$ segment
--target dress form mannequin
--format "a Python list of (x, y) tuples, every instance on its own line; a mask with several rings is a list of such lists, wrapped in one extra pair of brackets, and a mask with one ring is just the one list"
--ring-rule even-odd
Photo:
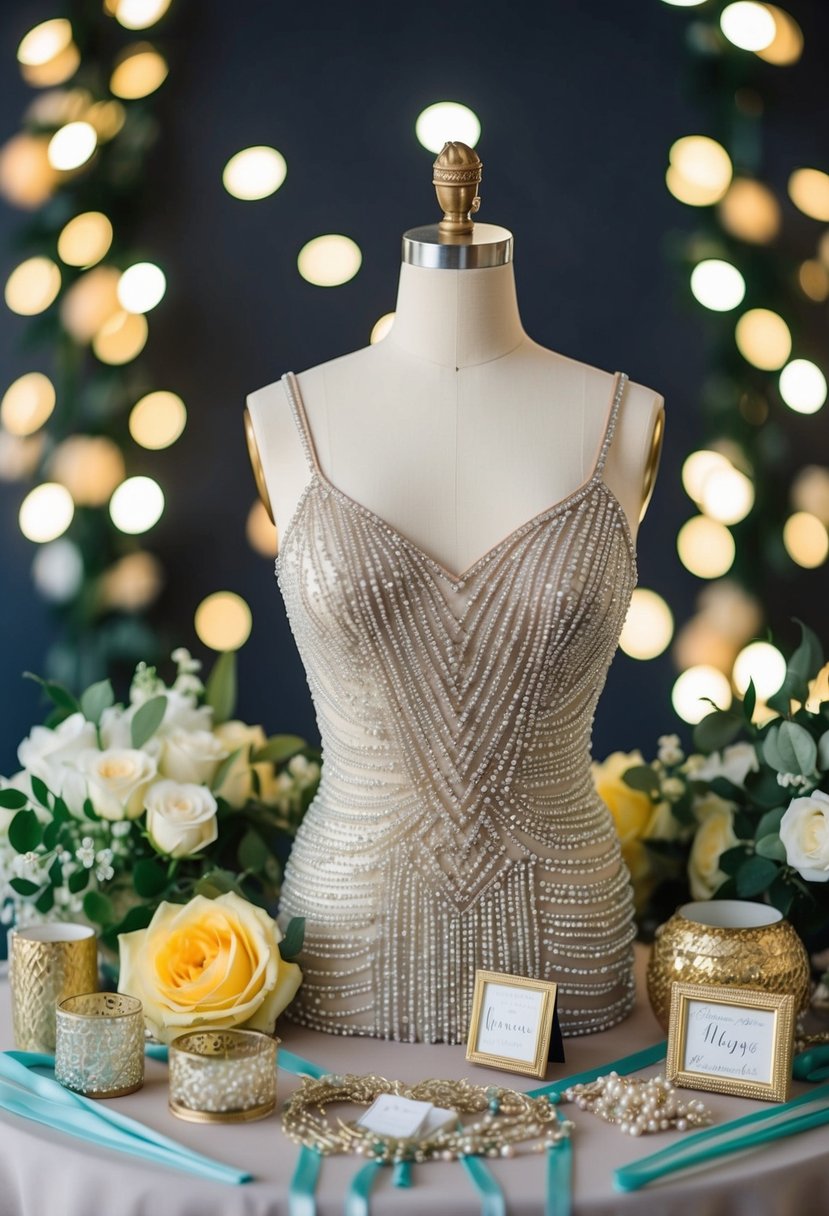
[[(308, 1025), (336, 1032), (431, 1041), (463, 1042), (476, 966), (558, 980), (564, 1034), (599, 1030), (628, 1014), (632, 1003), (632, 908), (630, 888), (609, 814), (591, 787), (588, 742), (593, 710), (615, 647), (635, 576), (632, 540), (652, 486), (661, 437), (662, 399), (652, 391), (545, 349), (524, 334), (516, 302), (510, 233), (493, 225), (471, 225), (472, 192), (437, 225), (406, 233), (395, 323), (385, 340), (249, 394), (248, 437), (261, 494), (274, 505), (280, 544), (277, 574), (309, 681), (323, 741), (323, 783), (303, 823), (286, 871), (282, 916), (306, 916), (305, 981), (291, 1014)], [(466, 183), (478, 157), (462, 144), (451, 144), (438, 157), (451, 181)]]

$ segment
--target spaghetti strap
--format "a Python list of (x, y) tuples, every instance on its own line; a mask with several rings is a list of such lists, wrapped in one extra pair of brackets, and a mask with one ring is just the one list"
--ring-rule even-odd
[(594, 469), (593, 478), (602, 476), (607, 457), (614, 435), (620, 405), (628, 379), (627, 374), (617, 371), (614, 376), (614, 382), (604, 435), (597, 460)]
[(310, 468), (321, 475), (321, 471), (296, 375), (291, 371), (287, 371), (281, 378), (302, 443), (303, 449)]

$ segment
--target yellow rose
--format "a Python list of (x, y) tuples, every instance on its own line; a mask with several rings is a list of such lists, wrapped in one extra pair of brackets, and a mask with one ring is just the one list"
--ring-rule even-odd
[(235, 809), (242, 807), (254, 797), (254, 789), (251, 773), (253, 767), (258, 772), (262, 801), (269, 801), (265, 796), (269, 791), (274, 775), (274, 765), (269, 762), (260, 762), (251, 766), (251, 754), (266, 744), (267, 740), (262, 727), (258, 725), (250, 726), (239, 720), (230, 720), (214, 728), (213, 734), (224, 748), (226, 756), (241, 749), (225, 775), (221, 784), (214, 792), (225, 800)]
[(592, 766), (594, 784), (597, 792), (610, 810), (622, 848), (622, 855), (629, 870), (634, 887), (637, 909), (641, 909), (647, 898), (649, 885), (650, 861), (647, 851), (641, 842), (652, 820), (654, 809), (651, 799), (645, 792), (631, 788), (621, 778), (628, 768), (645, 763), (641, 752), (637, 750), (629, 753), (613, 752), (602, 763), (594, 762)]
[(267, 913), (231, 892), (212, 900), (196, 895), (186, 906), (161, 902), (147, 928), (119, 935), (120, 967), (119, 990), (142, 1000), (147, 1028), (163, 1043), (188, 1030), (205, 1027), (223, 1029), (240, 1026), (272, 1033), (279, 1013), (292, 1001), (303, 978), (299, 966), (280, 957), (281, 930)]
[(701, 822), (694, 836), (688, 861), (688, 874), (690, 889), (695, 900), (709, 900), (727, 877), (719, 865), (722, 853), (737, 845), (738, 841), (733, 829), (734, 806), (713, 793), (695, 802), (694, 811)]

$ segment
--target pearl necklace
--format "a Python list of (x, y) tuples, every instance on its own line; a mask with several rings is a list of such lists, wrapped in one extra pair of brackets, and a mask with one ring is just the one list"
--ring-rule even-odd
[(617, 1125), (622, 1133), (634, 1136), (675, 1129), (681, 1131), (710, 1125), (713, 1117), (701, 1101), (694, 1099), (685, 1102), (680, 1099), (675, 1087), (661, 1075), (646, 1079), (621, 1078), (615, 1070), (591, 1082), (573, 1085), (564, 1091), (564, 1100), (575, 1102), (578, 1108), (597, 1115), (609, 1123)]

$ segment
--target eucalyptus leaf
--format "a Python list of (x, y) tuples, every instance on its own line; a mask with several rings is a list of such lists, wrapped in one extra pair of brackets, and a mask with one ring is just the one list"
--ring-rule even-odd
[(660, 789), (658, 776), (649, 765), (634, 765), (624, 771), (622, 779), (626, 785), (633, 789), (645, 792), (654, 797), (658, 796)]
[(756, 840), (760, 841), (763, 837), (773, 833), (779, 834), (780, 824), (785, 813), (785, 807), (778, 807), (764, 813), (759, 822), (756, 829), (755, 836)]
[(216, 791), (221, 787), (231, 769), (244, 748), (240, 747), (230, 753), (219, 765), (214, 775), (211, 785), (211, 790)]
[(132, 748), (141, 749), (157, 730), (163, 720), (167, 705), (166, 695), (162, 694), (146, 700), (136, 711), (131, 722), (131, 736)]
[(305, 923), (305, 917), (293, 917), (289, 922), (284, 936), (279, 945), (280, 954), (283, 960), (288, 961), (294, 958), (302, 949), (304, 941)]
[(213, 724), (218, 725), (230, 719), (234, 711), (237, 693), (236, 662), (236, 651), (224, 651), (219, 656), (212, 669), (205, 688), (205, 703), (213, 708)]
[(759, 894), (767, 889), (778, 874), (778, 866), (772, 861), (764, 857), (754, 856), (748, 859), (740, 868), (736, 876), (737, 891), (740, 898), (746, 899)]
[(241, 869), (257, 873), (262, 870), (269, 855), (269, 850), (265, 842), (259, 833), (253, 829), (249, 829), (241, 839), (238, 849), (238, 858)]
[(829, 770), (829, 729), (820, 736), (818, 743), (818, 766), (821, 771)]
[(751, 725), (756, 705), (756, 689), (753, 680), (751, 677), (743, 697), (742, 708), (743, 716), (747, 724)]
[(775, 722), (765, 733), (762, 738), (762, 752), (764, 760), (775, 772), (783, 772), (787, 771), (778, 746), (777, 738), (780, 724)]
[(30, 778), (32, 790), (34, 798), (40, 805), (48, 810), (50, 808), (49, 791), (44, 781), (32, 773)]
[(789, 721), (783, 721), (779, 727), (776, 738), (777, 751), (785, 767), (782, 771), (789, 773), (809, 775), (815, 771), (817, 760), (817, 746), (813, 737), (802, 725)]
[(694, 746), (700, 751), (708, 753), (722, 749), (734, 740), (743, 728), (744, 722), (742, 716), (734, 712), (716, 709), (698, 722), (693, 733)]
[(19, 810), (9, 824), (8, 833), (9, 842), (18, 853), (26, 853), (32, 851), (40, 844), (43, 834), (43, 830), (36, 814), (33, 810)]
[(719, 860), (719, 867), (724, 873), (730, 877), (735, 875), (750, 855), (744, 845), (738, 845), (724, 851)]
[(786, 860), (786, 850), (778, 834), (774, 833), (770, 833), (757, 840), (755, 847), (755, 851), (758, 856), (781, 862)]
[(26, 671), (22, 676), (38, 683), (56, 706), (70, 712), (77, 712), (80, 708), (78, 700), (71, 692), (58, 682), (46, 680), (34, 673)]
[(143, 898), (153, 898), (159, 895), (167, 887), (168, 883), (166, 868), (150, 858), (142, 858), (135, 863), (132, 872), (133, 885), (137, 894)]
[(114, 695), (112, 684), (108, 678), (90, 686), (81, 696), (80, 707), (85, 718), (97, 726), (100, 722), (101, 716), (104, 710), (112, 706), (114, 702)]
[(307, 741), (298, 735), (288, 734), (278, 734), (270, 737), (264, 745), (253, 754), (253, 762), (266, 761), (281, 764), (307, 747)]
[(108, 925), (114, 920), (114, 912), (112, 904), (109, 898), (98, 890), (87, 891), (83, 901), (83, 907), (84, 913), (89, 920), (102, 926)]

